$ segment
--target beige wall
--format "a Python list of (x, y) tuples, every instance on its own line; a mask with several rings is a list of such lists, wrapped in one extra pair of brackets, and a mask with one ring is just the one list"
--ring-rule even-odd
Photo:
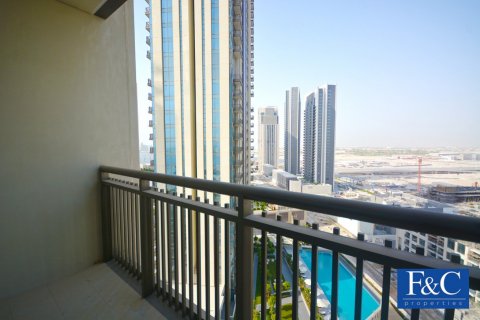
[(109, 18), (104, 20), (53, 0), (5, 0), (0, 3), (0, 298), (11, 295), (79, 271), (101, 260), (101, 228), (99, 195), (98, 168), (102, 164), (116, 166), (138, 168), (138, 140), (133, 37), (133, 1), (129, 1)]

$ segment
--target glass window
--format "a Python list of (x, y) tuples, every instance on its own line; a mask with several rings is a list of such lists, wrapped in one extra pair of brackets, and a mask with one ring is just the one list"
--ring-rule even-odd
[(461, 243), (457, 243), (457, 251), (462, 254), (465, 254), (465, 245)]

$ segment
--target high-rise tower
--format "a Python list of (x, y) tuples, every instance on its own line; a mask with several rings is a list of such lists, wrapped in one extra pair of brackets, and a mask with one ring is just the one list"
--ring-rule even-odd
[[(250, 98), (253, 94), (253, 0), (231, 0), (227, 1), (213, 0), (151, 0), (146, 12), (149, 17), (146, 29), (151, 32), (146, 42), (151, 46), (147, 56), (152, 62), (152, 79), (148, 81), (152, 88), (152, 94), (148, 95), (152, 102), (150, 125), (154, 128), (151, 137), (153, 141), (154, 165), (155, 172), (238, 183), (248, 183), (251, 165), (250, 150), (251, 119), (250, 114)], [(216, 195), (214, 200), (220, 199)]]
[(298, 87), (292, 87), (291, 90), (286, 90), (285, 111), (285, 126), (284, 149), (284, 153), (285, 171), (294, 174), (300, 174), (300, 126), (301, 112), (300, 93)]
[(336, 85), (325, 85), (318, 88), (306, 98), (306, 102), (304, 118), (304, 179), (308, 182), (334, 185), (334, 166), (335, 144), (335, 125)]
[(277, 107), (268, 107), (264, 108), (260, 108), (258, 117), (259, 125), (259, 133), (258, 137), (259, 141), (259, 166), (260, 170), (263, 170), (263, 164), (269, 164), (275, 167), (279, 166), (278, 165), (278, 118), (279, 120)]

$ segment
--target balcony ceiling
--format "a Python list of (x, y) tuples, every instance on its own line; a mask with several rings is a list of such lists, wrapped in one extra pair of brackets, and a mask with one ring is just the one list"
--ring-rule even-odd
[(122, 5), (127, 0), (56, 0), (68, 5), (89, 13), (100, 17), (106, 19)]

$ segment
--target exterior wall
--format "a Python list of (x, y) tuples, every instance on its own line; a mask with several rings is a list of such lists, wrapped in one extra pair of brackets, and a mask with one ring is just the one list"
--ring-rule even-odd
[(298, 87), (292, 87), (290, 91), (286, 90), (285, 113), (285, 138), (284, 143), (285, 171), (294, 174), (300, 174), (300, 124), (301, 112), (300, 93)]
[(284, 189), (289, 190), (290, 181), (295, 181), (298, 179), (297, 176), (291, 174), (285, 171), (277, 169), (276, 169), (272, 171), (272, 182), (276, 184), (279, 187)]
[(265, 164), (269, 164), (276, 168), (278, 165), (278, 113), (277, 108), (273, 107), (267, 107), (265, 108), (260, 108), (258, 118), (259, 116), (259, 168), (263, 169)]
[(2, 42), (0, 53), (0, 165), (0, 251), (2, 255), (0, 262), (0, 298), (13, 295), (79, 271), (101, 260), (101, 223), (98, 167), (103, 164), (138, 169), (138, 137), (133, 30), (133, 2), (129, 1), (106, 20), (94, 16), (56, 1), (26, 0), (22, 1), (8, 0), (0, 3), (0, 31)]

